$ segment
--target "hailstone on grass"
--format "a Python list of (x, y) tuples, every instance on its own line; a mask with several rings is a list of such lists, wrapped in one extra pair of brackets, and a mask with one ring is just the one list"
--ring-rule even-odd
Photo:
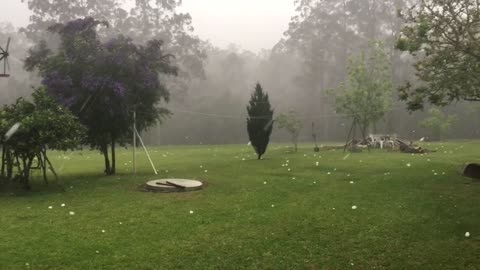
[(465, 238), (466, 236), (467, 238), (470, 237), (470, 233), (468, 232), (466, 232), (465, 234)]
[(71, 211), (68, 213), (71, 215), (75, 215), (75, 212)]
[(355, 205), (353, 206), (352, 207), (353, 210), (357, 209), (357, 206)]

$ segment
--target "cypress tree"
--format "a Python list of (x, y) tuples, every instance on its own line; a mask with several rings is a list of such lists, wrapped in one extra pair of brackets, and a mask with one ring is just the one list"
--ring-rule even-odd
[(273, 110), (270, 104), (268, 94), (264, 92), (259, 82), (257, 84), (254, 91), (251, 96), (251, 98), (247, 107), (248, 116), (247, 121), (247, 129), (250, 141), (259, 159), (261, 159), (262, 156), (266, 151), (273, 128)]

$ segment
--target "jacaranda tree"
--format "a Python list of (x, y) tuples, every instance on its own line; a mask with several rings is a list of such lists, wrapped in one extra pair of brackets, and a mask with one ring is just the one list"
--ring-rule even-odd
[[(55, 52), (48, 48), (45, 42), (41, 42), (34, 48), (30, 50), (29, 55), (25, 62), (25, 68), (30, 71), (38, 68), (43, 84), (51, 95), (73, 112), (88, 129), (87, 143), (93, 148), (100, 150), (105, 159), (105, 173), (109, 175), (115, 174), (115, 146), (128, 144), (131, 140), (133, 116), (135, 111), (137, 131), (141, 132), (170, 114), (168, 110), (158, 106), (162, 101), (169, 102), (169, 92), (159, 79), (159, 73), (171, 74), (176, 75), (177, 69), (169, 63), (171, 55), (165, 54), (162, 49), (163, 42), (159, 40), (152, 40), (143, 45), (137, 45), (129, 38), (121, 35), (106, 42), (100, 42), (96, 32), (98, 27), (107, 23), (89, 17), (71, 21), (65, 24), (55, 24), (48, 29), (60, 36), (61, 40), (60, 46)], [(111, 148), (111, 162), (109, 158), (109, 148)]]

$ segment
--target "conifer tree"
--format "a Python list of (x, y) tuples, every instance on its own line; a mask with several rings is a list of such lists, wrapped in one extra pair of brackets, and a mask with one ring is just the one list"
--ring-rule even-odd
[(264, 92), (259, 82), (257, 84), (254, 91), (251, 96), (247, 110), (249, 116), (247, 119), (247, 129), (250, 141), (259, 159), (263, 156), (266, 151), (272, 131), (273, 127), (273, 110), (270, 104), (268, 94)]

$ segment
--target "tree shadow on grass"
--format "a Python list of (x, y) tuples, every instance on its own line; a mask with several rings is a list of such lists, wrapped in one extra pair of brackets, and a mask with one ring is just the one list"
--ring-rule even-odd
[(44, 196), (54, 194), (58, 194), (67, 193), (73, 191), (89, 192), (99, 188), (114, 188), (120, 186), (129, 186), (144, 182), (151, 179), (151, 175), (140, 173), (135, 176), (127, 173), (120, 173), (110, 176), (100, 173), (84, 173), (80, 174), (72, 174), (64, 176), (60, 175), (58, 182), (50, 177), (47, 185), (44, 181), (42, 177), (34, 176), (30, 182), (30, 190), (26, 190), (17, 182), (10, 182), (0, 181), (0, 198), (5, 197), (21, 197)]

